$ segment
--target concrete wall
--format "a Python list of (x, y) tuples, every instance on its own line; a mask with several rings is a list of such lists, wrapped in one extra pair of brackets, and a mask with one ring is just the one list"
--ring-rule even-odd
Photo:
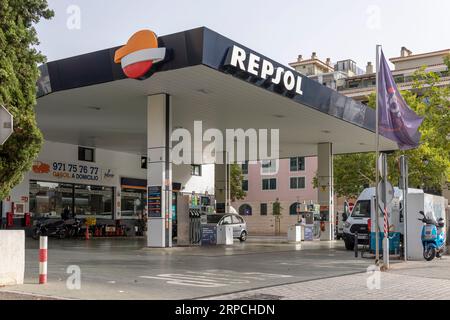
[(25, 234), (23, 230), (0, 230), (0, 286), (5, 285), (14, 285), (23, 284), (24, 279), (25, 261)]
[(443, 59), (446, 55), (444, 54), (442, 55), (419, 57), (412, 59), (406, 59), (402, 61), (398, 61), (394, 63), (395, 67), (395, 71), (396, 70), (415, 68), (419, 68), (425, 65), (428, 66), (430, 65), (443, 64)]

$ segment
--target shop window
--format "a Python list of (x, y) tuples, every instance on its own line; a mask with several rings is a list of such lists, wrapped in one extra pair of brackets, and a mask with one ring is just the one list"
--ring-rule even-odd
[(252, 208), (251, 206), (247, 204), (244, 204), (239, 207), (239, 214), (242, 215), (246, 216), (251, 215), (252, 215)]
[(77, 185), (65, 183), (61, 183), (37, 181), (30, 181), (30, 211), (34, 217), (40, 217), (61, 218), (64, 209), (68, 207), (71, 214), (74, 213), (79, 216), (94, 216), (103, 218), (112, 219), (114, 210), (114, 188), (101, 186)]
[(201, 165), (191, 165), (191, 175), (194, 176), (201, 176), (202, 174)]
[(290, 158), (290, 171), (293, 172), (300, 171), (304, 171), (305, 169), (305, 157), (292, 157), (294, 158)]
[(143, 214), (145, 203), (146, 190), (122, 188), (121, 195), (121, 216), (124, 217), (137, 218), (141, 218)]
[(305, 177), (291, 177), (290, 180), (290, 189), (304, 189), (305, 187)]
[(95, 151), (93, 148), (79, 147), (78, 148), (78, 160), (81, 161), (93, 162), (95, 161), (94, 156)]
[(267, 215), (267, 203), (261, 203), (260, 206), (260, 214), (263, 215)]
[(142, 218), (144, 213), (145, 203), (147, 188), (147, 180), (141, 179), (122, 177), (121, 180), (121, 214), (122, 218)]
[(300, 204), (299, 202), (294, 202), (296, 203), (291, 204), (289, 210), (289, 214), (292, 215), (297, 215), (297, 208), (299, 208)]
[(113, 215), (113, 195), (114, 195), (112, 187), (97, 186), (83, 185), (75, 185), (74, 194), (74, 209), (76, 215), (87, 216), (95, 216), (99, 218), (103, 217), (104, 218), (111, 219)]
[(262, 179), (262, 190), (276, 190), (277, 188), (277, 179), (275, 178), (271, 178), (269, 179)]
[(242, 183), (242, 190), (247, 192), (248, 190), (248, 180), (243, 180)]
[(71, 184), (36, 181), (31, 180), (30, 183), (29, 209), (35, 218), (45, 217), (54, 218), (61, 218), (64, 208), (69, 207), (71, 213), (73, 210), (73, 185)]

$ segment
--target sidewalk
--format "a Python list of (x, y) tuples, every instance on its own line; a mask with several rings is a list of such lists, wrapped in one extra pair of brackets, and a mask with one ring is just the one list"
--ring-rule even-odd
[(288, 300), (311, 300), (315, 299), (324, 300), (410, 300), (414, 299), (423, 300), (450, 299), (450, 257), (446, 256), (442, 259), (429, 262), (412, 262), (396, 264), (389, 272), (363, 273), (322, 279), (269, 287), (207, 298), (214, 300), (218, 299), (231, 300), (271, 299)]
[(0, 291), (0, 301), (7, 300), (61, 300), (62, 298), (53, 297), (28, 293), (12, 291)]

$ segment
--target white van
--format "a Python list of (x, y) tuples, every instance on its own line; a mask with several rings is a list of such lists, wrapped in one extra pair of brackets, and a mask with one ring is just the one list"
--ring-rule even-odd
[[(375, 236), (375, 219), (371, 212), (375, 212), (374, 208), (375, 187), (364, 189), (358, 198), (349, 216), (344, 224), (343, 234), (346, 250), (354, 250), (354, 245), (355, 233), (358, 232), (358, 243), (366, 245), (369, 244), (369, 235), (371, 231)], [(403, 193), (401, 189), (394, 187), (394, 198), (388, 209), (390, 216), (389, 220), (390, 222), (390, 232), (399, 233), (403, 234), (403, 214), (401, 211), (403, 197)], [(408, 193), (423, 193), (423, 190), (409, 188)], [(381, 217), (379, 219), (380, 232), (383, 232), (383, 221)], [(371, 224), (369, 228), (368, 223), (371, 218)]]

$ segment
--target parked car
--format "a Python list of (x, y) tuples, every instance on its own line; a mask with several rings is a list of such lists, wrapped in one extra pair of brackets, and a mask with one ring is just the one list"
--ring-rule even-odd
[(215, 214), (207, 216), (207, 224), (227, 225), (232, 225), (233, 229), (233, 238), (237, 238), (242, 242), (246, 241), (248, 235), (247, 226), (245, 221), (243, 217), (237, 214), (231, 213), (224, 214)]

